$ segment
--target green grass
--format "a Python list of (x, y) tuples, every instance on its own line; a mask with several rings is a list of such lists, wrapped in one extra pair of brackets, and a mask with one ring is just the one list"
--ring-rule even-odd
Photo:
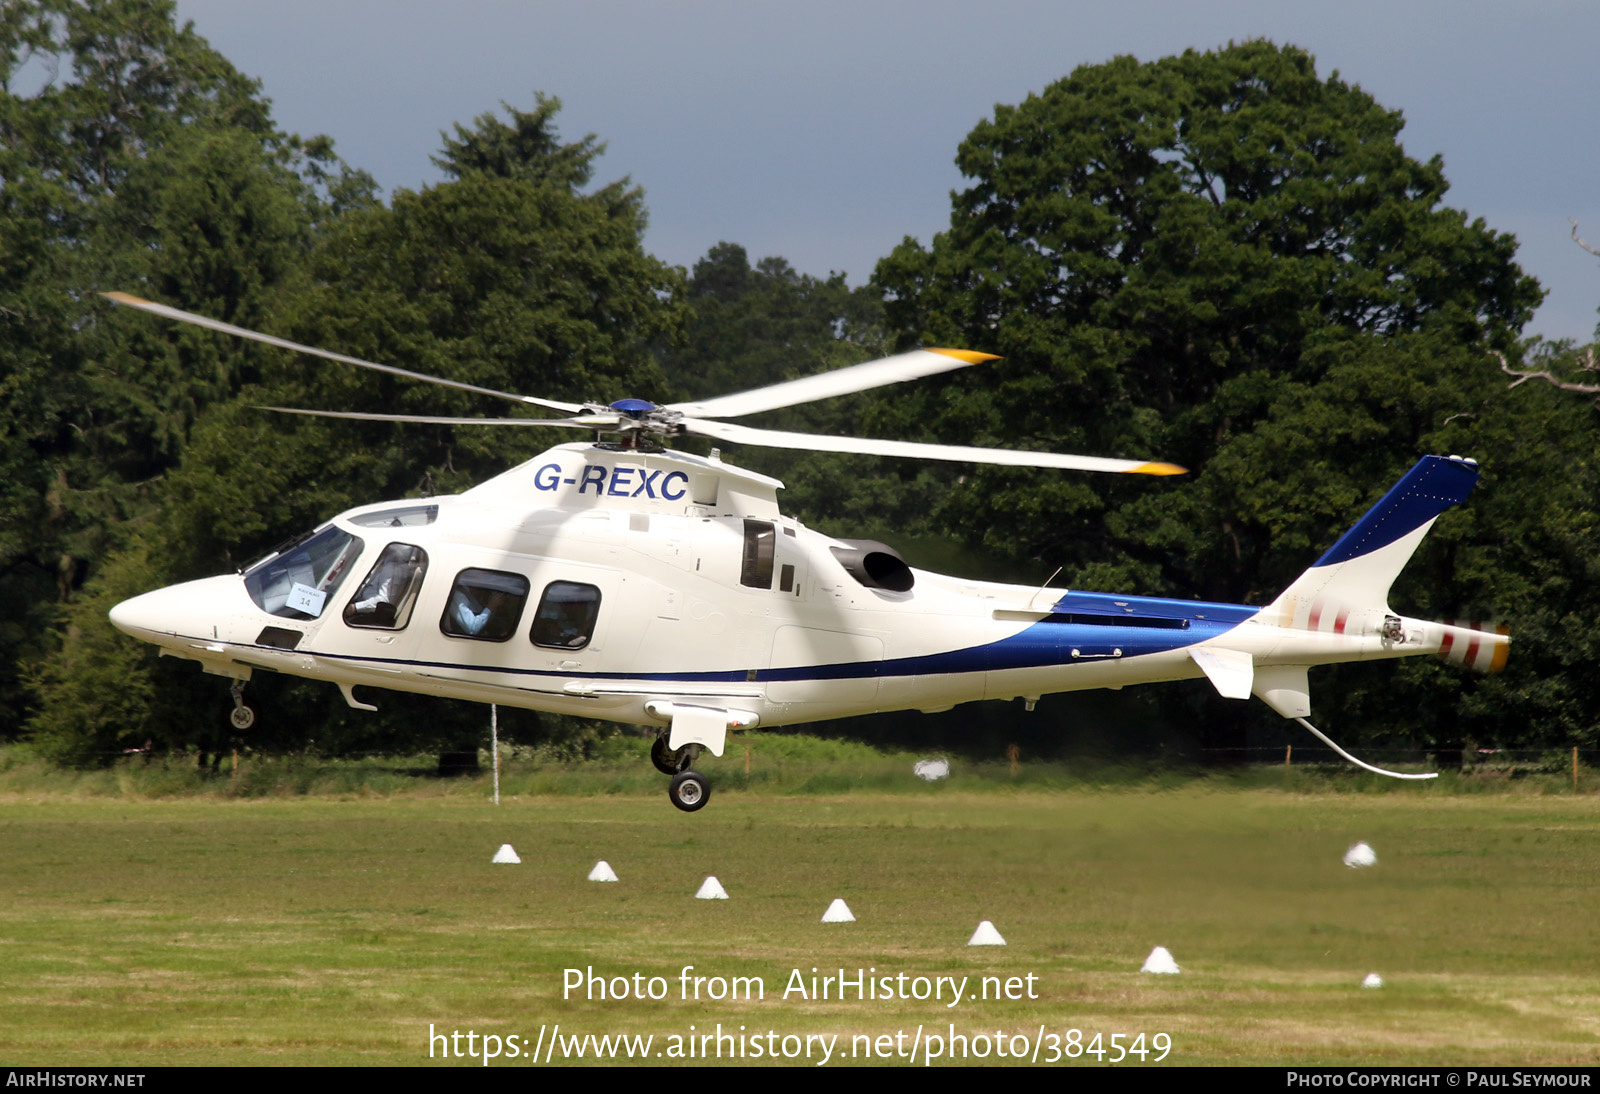
[[(0, 756), (0, 1041), (17, 1064), (428, 1063), (428, 1028), (530, 1037), (558, 1021), (565, 1033), (680, 1035), (714, 1029), (851, 1036), (954, 1027), (959, 1034), (1169, 1033), (1172, 1064), (1600, 1064), (1599, 798), (1526, 779), (1497, 791), (1428, 785), (1368, 793), (1364, 780), (1269, 769), (1224, 780), (1127, 773), (958, 768), (948, 785), (911, 780), (908, 759), (829, 742), (765, 738), (745, 781), (741, 748), (710, 766), (717, 792), (702, 814), (678, 814), (632, 752), (566, 770), (511, 764), (499, 808), (487, 802), (488, 780), (424, 778), (425, 764), (350, 763), (246, 761), (237, 779), (196, 776), (178, 761), (73, 776), (41, 770), (12, 752)], [(961, 1003), (781, 999), (792, 969), (1037, 979), (1039, 998)], [(663, 1002), (562, 999), (563, 969), (592, 967), (605, 975), (663, 976), (673, 990)], [(760, 976), (768, 992), (761, 1002), (678, 999), (682, 966), (704, 976)], [(1139, 963), (1159, 943), (1184, 967), (1179, 977), (1140, 975)], [(970, 950), (965, 943), (980, 919), (992, 919), (1010, 945)], [(1376, 868), (1347, 870), (1339, 858), (1359, 838), (1378, 850)], [(706, 874), (720, 877), (730, 901), (691, 899)], [(849, 902), (856, 924), (818, 922), (833, 897)], [(583, 880), (600, 857), (618, 870), (620, 885)], [(503, 842), (518, 848), (522, 866), (489, 865)], [(1374, 970), (1387, 980), (1376, 992), (1358, 986)]]
[[(1465, 794), (1540, 796), (1572, 792), (1567, 756), (1513, 766), (1480, 765), (1467, 773), (1445, 770), (1438, 780), (1418, 785), (1367, 773), (1339, 761), (1187, 770), (1146, 760), (1122, 764), (1093, 759), (1022, 762), (1015, 770), (1006, 760), (980, 761), (954, 756), (949, 780), (930, 784), (907, 775), (922, 753), (885, 751), (857, 742), (786, 733), (748, 732), (731, 739), (725, 757), (703, 756), (700, 766), (713, 777), (718, 793), (749, 791), (782, 796), (874, 791), (898, 795), (937, 796), (962, 790), (981, 792), (1121, 790), (1143, 792), (1184, 788), (1249, 789), (1435, 797)], [(481, 779), (438, 779), (436, 755), (339, 759), (312, 754), (276, 756), (241, 753), (236, 771), (230, 756), (215, 771), (198, 769), (193, 753), (130, 758), (105, 768), (77, 771), (60, 769), (19, 746), (0, 746), (0, 799), (115, 798), (142, 800), (193, 797), (226, 799), (337, 795), (482, 798), (489, 778), (489, 753), (481, 750)], [(649, 738), (619, 733), (587, 741), (587, 757), (570, 758), (566, 749), (519, 748), (503, 750), (502, 793), (508, 795), (612, 796), (662, 794), (665, 785), (648, 760)], [(1578, 784), (1585, 793), (1600, 789), (1600, 782), (1585, 767)]]

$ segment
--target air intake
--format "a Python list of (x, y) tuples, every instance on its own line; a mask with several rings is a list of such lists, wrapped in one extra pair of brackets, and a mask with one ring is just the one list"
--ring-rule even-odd
[(830, 550), (848, 573), (865, 587), (900, 592), (910, 591), (914, 584), (914, 576), (910, 567), (894, 549), (879, 542), (867, 540), (842, 540), (843, 546), (831, 546)]

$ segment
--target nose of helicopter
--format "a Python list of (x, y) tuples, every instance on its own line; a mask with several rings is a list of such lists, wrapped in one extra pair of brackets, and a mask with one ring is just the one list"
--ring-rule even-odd
[(174, 630), (171, 590), (164, 589), (140, 595), (118, 603), (109, 612), (110, 621), (120, 630), (134, 637), (145, 638), (152, 634), (173, 634)]
[(159, 642), (162, 637), (211, 635), (215, 625), (228, 617), (230, 605), (243, 595), (242, 584), (236, 574), (193, 581), (149, 592), (119, 603), (109, 613), (110, 622), (123, 632), (140, 639)]

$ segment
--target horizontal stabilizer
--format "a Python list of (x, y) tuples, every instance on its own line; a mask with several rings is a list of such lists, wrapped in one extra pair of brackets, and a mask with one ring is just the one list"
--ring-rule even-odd
[(1254, 676), (1253, 660), (1250, 654), (1223, 648), (1193, 647), (1189, 651), (1191, 657), (1203, 671), (1223, 697), (1234, 699), (1248, 699), (1251, 695)]

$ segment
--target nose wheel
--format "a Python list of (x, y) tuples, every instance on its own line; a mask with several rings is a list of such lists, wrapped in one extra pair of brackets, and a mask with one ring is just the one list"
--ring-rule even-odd
[(233, 727), (238, 730), (247, 730), (253, 725), (256, 717), (254, 710), (243, 702), (244, 680), (235, 680), (232, 685), (231, 692), (235, 708), (230, 712), (230, 721)]

